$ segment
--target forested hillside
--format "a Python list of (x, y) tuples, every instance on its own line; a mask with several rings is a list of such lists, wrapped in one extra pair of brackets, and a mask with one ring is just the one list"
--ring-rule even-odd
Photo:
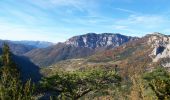
[(59, 70), (54, 72), (49, 75), (42, 78), (42, 80), (35, 84), (31, 79), (23, 83), (22, 76), (20, 70), (12, 59), (12, 55), (8, 46), (9, 45), (4, 45), (2, 52), (3, 52), (0, 61), (1, 68), (0, 94), (2, 94), (0, 97), (3, 100), (10, 100), (8, 99), (17, 100), (35, 100), (39, 99), (46, 100), (62, 100), (66, 99), (70, 100), (87, 99), (97, 99), (101, 100), (106, 99), (120, 99), (118, 100), (126, 99), (135, 100), (139, 99), (144, 100), (148, 100), (152, 99), (157, 100), (166, 100), (170, 99), (170, 73), (166, 69), (162, 67), (158, 67), (151, 72), (145, 72), (145, 70), (137, 66), (139, 71), (132, 75), (122, 76), (121, 69), (117, 66), (111, 66), (101, 65), (97, 67), (91, 67), (81, 69), (74, 71), (69, 71)]

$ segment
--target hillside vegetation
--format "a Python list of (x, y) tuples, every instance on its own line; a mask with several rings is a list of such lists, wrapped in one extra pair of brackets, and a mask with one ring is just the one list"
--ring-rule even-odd
[[(170, 100), (170, 76), (169, 67), (167, 67), (169, 63), (169, 59), (164, 53), (168, 52), (169, 47), (168, 44), (168, 39), (162, 35), (158, 34), (154, 35), (149, 35), (139, 39), (132, 41), (126, 43), (113, 49), (104, 50), (104, 51), (97, 52), (93, 55), (87, 57), (76, 59), (71, 59), (63, 60), (41, 69), (40, 72), (37, 68), (36, 72), (43, 74), (38, 79), (36, 82), (31, 76), (29, 81), (28, 76), (26, 80), (21, 77), (25, 77), (26, 73), (22, 74), (23, 70), (18, 67), (20, 63), (15, 64), (18, 60), (14, 59), (8, 45), (4, 45), (2, 50), (2, 54), (0, 57), (1, 72), (0, 89), (0, 98), (3, 100)], [(40, 74), (29, 74), (35, 76)], [(26, 68), (28, 68), (25, 64)]]

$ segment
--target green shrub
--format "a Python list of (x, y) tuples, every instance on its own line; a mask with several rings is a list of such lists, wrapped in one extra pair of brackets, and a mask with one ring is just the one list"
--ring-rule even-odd
[(114, 71), (110, 70), (111, 71), (101, 70), (89, 70), (87, 71), (66, 72), (58, 72), (54, 75), (50, 77), (46, 78), (43, 79), (41, 83), (43, 88), (45, 88), (48, 92), (49, 90), (58, 92), (61, 94), (58, 96), (60, 99), (65, 98), (69, 98), (74, 100), (82, 97), (87, 94), (91, 92), (95, 92), (102, 91), (106, 89), (108, 89), (110, 84), (115, 85), (119, 85), (121, 80), (121, 79), (118, 74)]
[(148, 82), (149, 86), (154, 92), (158, 98), (160, 100), (169, 100), (170, 98), (170, 75), (168, 71), (166, 69), (162, 68), (159, 68), (153, 71), (154, 72), (147, 73), (144, 75), (144, 79)]

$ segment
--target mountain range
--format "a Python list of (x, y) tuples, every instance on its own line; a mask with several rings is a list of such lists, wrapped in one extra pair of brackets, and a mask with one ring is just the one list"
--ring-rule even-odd
[(156, 67), (162, 66), (167, 68), (170, 69), (170, 43), (170, 36), (161, 34), (159, 33), (152, 33), (140, 38), (135, 39), (131, 41), (129, 41), (119, 46), (115, 47), (112, 49), (107, 49), (103, 51), (99, 52), (96, 52), (92, 55), (84, 58), (74, 59), (69, 59), (65, 60), (55, 63), (44, 69), (43, 68), (43, 73), (46, 75), (53, 73), (59, 69), (70, 71), (87, 69), (90, 68), (99, 67), (114, 68), (115, 66), (119, 67), (120, 72), (122, 76), (126, 78), (126, 76), (131, 75), (135, 75), (133, 74), (138, 73), (142, 70), (144, 70), (148, 71), (152, 70)]
[(4, 40), (0, 40), (0, 48), (2, 48), (3, 44), (6, 43), (8, 44), (12, 52), (17, 55), (22, 55), (29, 51), (30, 51), (37, 48), (44, 48), (55, 44), (53, 43), (41, 41), (16, 41)]
[(36, 48), (45, 48), (53, 45), (55, 44), (51, 42), (41, 41), (30, 41), (26, 40), (28, 41), (24, 40), (26, 41), (12, 41), (13, 43), (18, 44), (28, 45), (32, 46)]
[(119, 34), (107, 33), (98, 34), (94, 33), (88, 33), (88, 34), (77, 36), (75, 36), (62, 43), (59, 43), (55, 45), (46, 48), (36, 49), (26, 53), (25, 56), (29, 57), (35, 64), (42, 67), (51, 65), (60, 61), (73, 58), (78, 58), (87, 57), (97, 52), (101, 52), (105, 50), (112, 49), (121, 45), (125, 43), (131, 41), (139, 39), (136, 37), (132, 37)]
[(163, 66), (169, 69), (170, 65), (170, 36), (155, 32), (156, 33), (149, 34), (141, 38), (122, 35), (121, 34), (105, 33), (98, 34), (94, 33), (88, 33), (83, 35), (75, 36), (69, 39), (64, 42), (55, 44), (47, 42), (23, 41), (18, 42), (14, 41), (10, 41), (0, 40), (0, 49), (4, 41), (9, 44), (11, 50), (15, 56), (14, 58), (18, 64), (21, 68), (24, 74), (28, 78), (33, 76), (35, 80), (40, 78), (41, 76), (39, 72), (41, 69), (41, 74), (46, 75), (54, 72), (59, 69), (68, 70), (77, 70), (94, 67), (107, 67), (118, 66), (121, 70), (121, 74), (125, 76), (140, 71), (139, 69), (141, 68), (145, 70), (152, 70), (156, 66)]

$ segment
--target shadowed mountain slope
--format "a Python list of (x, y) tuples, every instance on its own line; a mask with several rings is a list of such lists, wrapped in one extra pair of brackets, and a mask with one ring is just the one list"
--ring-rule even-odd
[[(34, 82), (37, 82), (41, 79), (42, 75), (40, 73), (40, 68), (31, 62), (27, 57), (21, 56), (16, 55), (12, 54), (12, 58), (17, 65), (17, 66), (19, 69), (21, 73), (21, 77), (23, 81), (26, 81), (30, 79)], [(0, 55), (2, 55), (2, 48), (0, 48)]]

